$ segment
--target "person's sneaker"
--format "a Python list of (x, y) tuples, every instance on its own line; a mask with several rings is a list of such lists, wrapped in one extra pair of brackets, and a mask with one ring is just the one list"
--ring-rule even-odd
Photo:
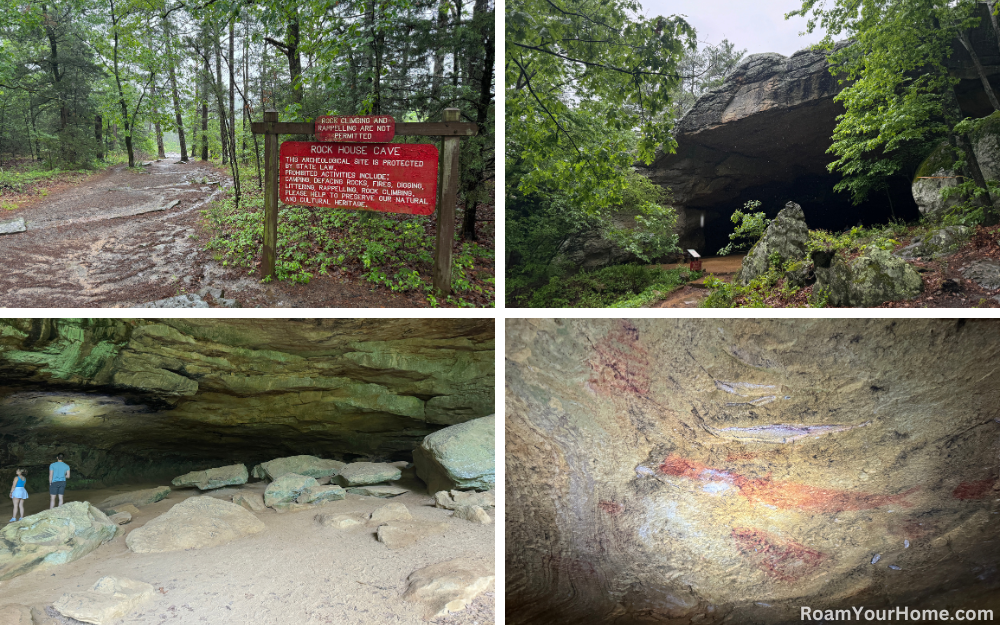
[(12, 517), (9, 522), (16, 522), (16, 519)]

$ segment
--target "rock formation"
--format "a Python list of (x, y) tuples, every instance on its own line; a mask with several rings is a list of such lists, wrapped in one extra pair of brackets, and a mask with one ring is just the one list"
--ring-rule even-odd
[(997, 453), (1000, 448), (1000, 323), (995, 320), (855, 319), (796, 320), (538, 319), (506, 321), (506, 623), (798, 623), (801, 605), (817, 608), (1000, 608), (1000, 482)]
[(244, 464), (237, 464), (200, 471), (191, 472), (176, 478), (171, 482), (174, 487), (196, 487), (200, 490), (209, 490), (231, 485), (245, 484), (250, 477)]
[(766, 272), (772, 263), (776, 260), (779, 268), (789, 261), (797, 261), (805, 259), (808, 230), (801, 206), (793, 202), (788, 202), (785, 207), (768, 226), (760, 240), (756, 243), (743, 260), (741, 268), (733, 279), (746, 286), (754, 279)]
[(86, 623), (97, 625), (111, 625), (140, 606), (153, 600), (156, 593), (152, 585), (139, 581), (111, 576), (105, 576), (98, 580), (90, 590), (82, 592), (68, 593), (64, 595), (53, 604), (54, 609), (64, 616)]
[[(412, 449), (434, 431), (494, 412), (493, 320), (371, 319), (278, 320), (270, 319), (14, 319), (0, 321), (0, 470), (21, 466), (29, 468), (29, 493), (44, 490), (48, 463), (61, 451), (72, 468), (70, 490), (78, 483), (107, 485), (140, 480), (166, 483), (183, 473), (242, 463), (248, 466), (309, 455), (317, 463), (315, 475), (332, 476), (345, 461), (409, 460)], [(274, 472), (313, 470), (279, 463)]]
[(494, 578), (491, 568), (487, 563), (466, 558), (460, 558), (442, 562), (419, 569), (407, 577), (407, 589), (403, 595), (407, 600), (422, 603), (425, 607), (424, 619), (428, 621), (463, 609), (477, 596), (492, 586)]
[(414, 462), (418, 476), (427, 484), (430, 494), (443, 490), (458, 489), (491, 490), (495, 483), (495, 454), (494, 450), (495, 430), (495, 417), (491, 415), (462, 424), (446, 428), (426, 437), (420, 447), (414, 450)]
[(241, 537), (263, 531), (265, 526), (255, 515), (238, 505), (208, 496), (190, 498), (173, 506), (169, 511), (149, 521), (143, 526), (130, 532), (126, 538), (126, 544), (134, 553), (158, 553), (205, 548), (224, 544)]

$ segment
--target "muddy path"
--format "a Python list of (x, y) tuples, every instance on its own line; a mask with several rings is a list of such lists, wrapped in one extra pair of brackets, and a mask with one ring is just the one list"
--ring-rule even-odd
[(179, 165), (174, 158), (154, 162), (140, 171), (130, 171), (123, 165), (58, 191), (14, 214), (2, 215), (3, 220), (24, 217), (27, 231), (0, 236), (0, 307), (136, 307), (180, 296), (180, 300), (167, 303), (172, 307), (200, 301), (200, 306), (287, 307), (370, 307), (415, 306), (420, 305), (406, 296), (374, 292), (369, 286), (328, 277), (315, 279), (309, 285), (263, 284), (243, 270), (225, 267), (204, 250), (208, 235), (201, 229), (202, 210), (220, 196), (225, 177), (214, 167), (194, 161)]

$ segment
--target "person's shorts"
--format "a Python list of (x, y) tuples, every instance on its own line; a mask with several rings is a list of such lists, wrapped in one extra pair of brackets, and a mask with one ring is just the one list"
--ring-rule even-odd
[(50, 495), (64, 495), (66, 482), (64, 481), (59, 481), (50, 483)]

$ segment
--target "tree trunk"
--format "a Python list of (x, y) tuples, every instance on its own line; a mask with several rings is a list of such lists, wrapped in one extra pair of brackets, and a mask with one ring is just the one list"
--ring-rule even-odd
[(206, 44), (206, 52), (203, 57), (202, 86), (202, 121), (201, 132), (202, 136), (201, 143), (201, 161), (209, 161), (208, 136), (208, 92), (211, 73), (208, 57)]
[(181, 162), (188, 162), (188, 157), (183, 124), (181, 108), (176, 77), (175, 59), (173, 54), (172, 37), (169, 27), (169, 22), (166, 17), (163, 21), (163, 28), (166, 41), (167, 61), (172, 94), (172, 98), (181, 152)]
[(960, 41), (970, 55), (987, 96), (995, 111), (1000, 110), (1000, 105), (983, 67), (980, 62), (979, 58), (972, 45), (965, 30), (958, 29), (958, 37)]
[(462, 179), (462, 188), (465, 201), (462, 232), (463, 239), (473, 241), (477, 239), (475, 228), (477, 216), (477, 203), (486, 200), (485, 183), (493, 159), (488, 157), (493, 141), (494, 133), (488, 122), (491, 105), (493, 101), (492, 80), (495, 61), (495, 37), (494, 22), (488, 8), (488, 0), (476, 0), (473, 11), (472, 28), (477, 33), (478, 44), (474, 49), (469, 51), (470, 63), (469, 80), (477, 82), (478, 92), (476, 103), (476, 122), (478, 126), (478, 136), (466, 140), (463, 151), (467, 154)]
[(221, 48), (221, 35), (218, 29), (213, 29), (214, 41), (215, 63), (216, 75), (214, 89), (216, 91), (219, 121), (220, 139), (220, 144), (222, 155), (222, 164), (227, 166), (229, 161), (228, 136), (227, 124), (228, 116), (222, 95)]
[(164, 146), (163, 134), (159, 118), (158, 104), (156, 100), (157, 95), (156, 90), (155, 79), (151, 84), (151, 94), (153, 102), (154, 127), (157, 145), (157, 157), (161, 159), (166, 158)]
[(229, 44), (228, 57), (229, 79), (229, 125), (231, 150), (235, 159), (236, 148), (235, 125), (235, 84), (234, 51), (234, 23), (230, 19), (229, 26)]
[(96, 155), (99, 160), (104, 160), (104, 149), (102, 132), (103, 122), (102, 116), (99, 114), (95, 114), (95, 137), (97, 148), (97, 153)]
[(436, 39), (436, 44), (434, 48), (431, 91), (432, 98), (435, 102), (439, 102), (441, 98), (443, 81), (445, 55), (443, 41), (448, 19), (448, 8), (449, 0), (441, 0), (439, 7), (437, 18)]
[(991, 21), (997, 40), (998, 48), (1000, 48), (1000, 23), (996, 14), (996, 9), (997, 1), (993, 1), (987, 2), (988, 10)]
[(458, 35), (461, 27), (462, 13), (462, 0), (453, 0), (453, 4), (455, 15), (455, 19), (451, 30), (455, 39), (454, 43), (455, 47), (453, 50), (453, 72), (452, 81), (454, 87), (458, 87), (460, 83), (461, 54), (459, 46), (460, 46)]

